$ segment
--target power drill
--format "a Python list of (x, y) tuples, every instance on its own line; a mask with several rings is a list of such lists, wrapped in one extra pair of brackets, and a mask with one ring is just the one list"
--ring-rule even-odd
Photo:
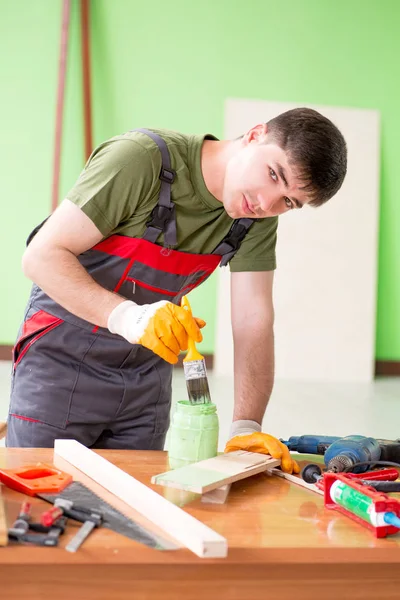
[(290, 451), (295, 451), (299, 453), (324, 455), (329, 446), (341, 438), (336, 436), (310, 435), (304, 435), (300, 436), (291, 436), (288, 441), (283, 440), (279, 440), (288, 447)]
[[(328, 471), (339, 472), (351, 467), (358, 462), (383, 460), (385, 461), (400, 462), (400, 440), (393, 441), (357, 435), (353, 435), (342, 438), (333, 436), (303, 435), (305, 436), (293, 436), (286, 441), (282, 440), (288, 447), (291, 450), (303, 453), (324, 455), (324, 461), (327, 467)], [(354, 472), (362, 473), (371, 468), (367, 465), (354, 468)]]
[[(324, 456), (324, 461), (327, 466), (327, 470), (333, 472), (341, 472), (351, 468), (357, 463), (367, 461), (375, 461), (380, 460), (381, 453), (381, 449), (377, 440), (371, 437), (367, 437), (359, 435), (352, 435), (338, 440), (332, 443), (328, 448)], [(371, 468), (371, 465), (362, 465), (355, 468), (353, 472), (358, 473), (364, 472)]]

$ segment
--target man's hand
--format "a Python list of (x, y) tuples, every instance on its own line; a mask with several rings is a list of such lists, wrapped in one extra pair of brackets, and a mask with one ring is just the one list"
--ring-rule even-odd
[(188, 349), (188, 335), (196, 342), (201, 342), (203, 338), (200, 329), (206, 323), (201, 319), (195, 318), (185, 309), (170, 302), (160, 301), (152, 304), (138, 305), (131, 301), (123, 301), (111, 313), (108, 319), (108, 329), (113, 333), (117, 333), (133, 344), (140, 344), (149, 349), (171, 364), (177, 363), (180, 351)]
[(291, 457), (287, 446), (271, 435), (259, 431), (260, 427), (258, 423), (250, 421), (237, 421), (232, 424), (231, 433), (233, 435), (226, 445), (225, 452), (230, 452), (238, 450), (242, 450), (270, 455), (274, 458), (281, 459), (281, 470), (287, 473), (299, 473), (300, 469), (297, 463)]

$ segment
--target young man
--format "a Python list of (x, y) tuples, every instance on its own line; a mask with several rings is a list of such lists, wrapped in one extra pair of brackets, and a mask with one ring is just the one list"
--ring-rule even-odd
[(282, 468), (289, 472), (298, 469), (285, 447), (275, 438), (261, 432), (261, 423), (273, 385), (274, 367), (272, 289), (278, 216), (306, 205), (320, 206), (340, 189), (346, 172), (346, 144), (339, 130), (324, 116), (304, 107), (283, 113), (266, 124), (256, 125), (240, 139), (221, 141), (210, 135), (186, 135), (163, 130), (136, 130), (111, 139), (95, 149), (71, 191), (51, 217), (31, 234), (23, 260), (23, 271), (34, 283), (24, 319), (14, 351), (14, 366), (7, 440), (7, 446), (52, 447), (55, 438), (74, 438), (91, 448), (162, 449), (169, 424), (172, 367), (181, 351), (186, 349), (188, 334), (198, 342), (202, 339), (200, 329), (205, 323), (180, 307), (181, 297), (205, 280), (218, 265), (230, 264), (232, 283), (232, 320), (235, 360), (235, 392), (233, 422), (227, 450), (241, 447), (282, 457)]

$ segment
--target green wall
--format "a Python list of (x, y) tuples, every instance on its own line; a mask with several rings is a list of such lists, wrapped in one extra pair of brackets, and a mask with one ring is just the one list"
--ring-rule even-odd
[[(112, 135), (140, 126), (171, 128), (188, 132), (210, 132), (222, 137), (224, 102), (227, 96), (378, 109), (381, 113), (382, 133), (380, 243), (376, 355), (378, 359), (400, 359), (400, 277), (400, 237), (398, 233), (400, 216), (399, 121), (400, 84), (398, 75), (400, 4), (397, 0), (287, 0), (281, 3), (270, 0), (204, 0), (196, 3), (180, 0), (139, 2), (135, 0), (92, 0), (92, 46), (95, 144)], [(61, 3), (57, 0), (16, 0), (12, 3), (0, 0), (2, 18), (0, 43), (2, 47), (1, 144), (3, 201), (2, 282), (0, 343), (12, 343), (29, 289), (29, 285), (20, 272), (20, 259), (27, 233), (49, 210)], [(72, 31), (67, 88), (61, 195), (72, 185), (84, 162), (83, 150), (78, 16), (76, 0), (72, 17)], [(213, 350), (215, 298), (215, 277), (195, 293), (194, 307), (209, 323), (202, 348), (206, 353)]]

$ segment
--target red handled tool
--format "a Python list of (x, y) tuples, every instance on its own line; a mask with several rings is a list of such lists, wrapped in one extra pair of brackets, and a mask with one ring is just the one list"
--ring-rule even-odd
[(94, 528), (101, 526), (103, 523), (103, 514), (96, 510), (87, 509), (81, 506), (77, 506), (74, 502), (61, 498), (57, 498), (53, 507), (41, 515), (41, 524), (48, 527), (55, 526), (58, 521), (61, 517), (67, 517), (75, 519), (83, 523), (80, 529), (66, 547), (66, 551), (75, 552), (85, 540)]
[(8, 531), (8, 539), (13, 542), (33, 544), (32, 545), (53, 547), (58, 545), (60, 535), (64, 532), (66, 524), (66, 518), (60, 518), (49, 526), (45, 526), (40, 523), (35, 523), (31, 522), (31, 505), (27, 502), (23, 502), (20, 511), (16, 520)]
[(54, 524), (58, 519), (64, 515), (64, 511), (61, 507), (57, 506), (53, 506), (51, 509), (43, 513), (40, 520), (41, 524), (45, 526), (50, 526)]
[[(344, 474), (346, 478), (360, 481), (360, 483), (368, 485), (369, 484), (374, 487), (373, 483), (384, 482), (394, 482), (399, 478), (399, 474), (396, 468), (392, 468), (390, 469), (384, 469), (375, 471), (371, 471), (366, 473), (346, 473)], [(324, 490), (324, 485), (323, 478), (320, 478), (316, 484), (321, 490)], [(388, 490), (393, 489), (391, 490), (396, 491), (395, 487), (391, 486), (388, 486)]]
[(395, 468), (389, 468), (385, 469), (378, 470), (361, 473), (345, 473), (346, 476), (351, 479), (363, 479), (367, 480), (388, 481), (396, 481), (399, 476), (399, 471)]
[[(400, 482), (395, 481), (399, 478), (399, 471), (394, 468), (389, 468), (363, 473), (343, 473), (343, 475), (349, 479), (358, 481), (363, 484), (371, 486), (380, 491), (396, 492), (400, 490)], [(322, 471), (318, 464), (310, 463), (304, 467), (301, 473), (301, 477), (308, 483), (317, 485), (315, 486), (324, 491), (324, 483)]]

